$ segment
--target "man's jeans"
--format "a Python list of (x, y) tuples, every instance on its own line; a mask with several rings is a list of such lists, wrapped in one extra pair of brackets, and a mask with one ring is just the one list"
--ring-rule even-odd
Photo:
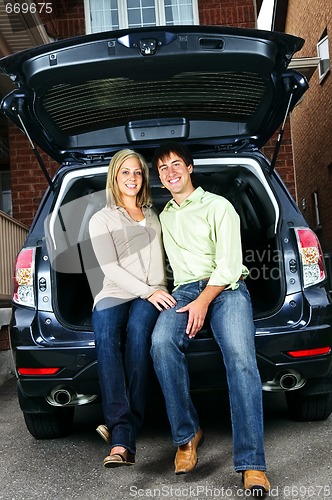
[[(150, 355), (151, 339), (151, 334), (159, 313), (153, 304), (146, 300), (138, 298), (121, 304), (114, 299), (104, 299), (97, 304), (93, 311), (93, 325), (95, 334), (99, 376), (102, 396), (102, 400), (105, 422), (111, 433), (111, 447), (122, 446), (128, 449), (131, 453), (136, 453), (136, 434), (143, 421), (149, 372), (152, 368)], [(112, 303), (117, 305), (111, 307)]]
[[(236, 471), (251, 470), (266, 470), (264, 450), (262, 398), (262, 386), (257, 366), (254, 340), (255, 328), (253, 321), (251, 300), (244, 281), (238, 281), (239, 287), (235, 290), (225, 290), (216, 297), (210, 305), (207, 318), (210, 322), (213, 335), (221, 350), (226, 368), (230, 400), (234, 451), (234, 465)], [(179, 446), (190, 441), (196, 433), (199, 425), (198, 416), (191, 399), (189, 391), (190, 384), (185, 353), (191, 341), (185, 331), (189, 313), (177, 313), (176, 310), (195, 300), (207, 284), (206, 280), (196, 282), (180, 286), (173, 294), (178, 303), (174, 308), (162, 311), (158, 319), (152, 337), (152, 347), (151, 352), (156, 372), (165, 398), (174, 444)]]

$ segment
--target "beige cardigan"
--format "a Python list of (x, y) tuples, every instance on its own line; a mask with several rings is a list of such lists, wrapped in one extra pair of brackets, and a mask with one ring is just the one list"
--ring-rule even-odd
[(104, 275), (102, 290), (94, 297), (94, 305), (103, 298), (111, 297), (130, 300), (137, 297), (148, 298), (157, 288), (166, 290), (166, 282), (164, 252), (162, 244), (160, 223), (157, 214), (149, 207), (144, 207), (143, 212), (146, 219), (146, 225), (144, 226), (133, 220), (123, 208), (116, 206), (104, 208), (92, 216), (89, 225), (89, 230), (92, 246), (99, 265)]

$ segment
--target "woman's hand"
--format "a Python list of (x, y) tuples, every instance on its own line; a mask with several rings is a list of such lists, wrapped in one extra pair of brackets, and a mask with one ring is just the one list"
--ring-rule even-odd
[(176, 301), (173, 297), (172, 295), (161, 289), (158, 289), (150, 296), (146, 299), (149, 301), (160, 311), (174, 307), (176, 305)]

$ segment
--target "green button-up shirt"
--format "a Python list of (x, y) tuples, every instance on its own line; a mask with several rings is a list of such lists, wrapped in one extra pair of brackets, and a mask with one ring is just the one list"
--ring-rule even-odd
[(237, 281), (240, 277), (245, 278), (249, 273), (247, 268), (242, 263), (242, 254), (239, 217), (231, 203), (226, 199), (218, 195), (205, 191), (200, 186), (179, 206), (173, 199), (168, 202), (160, 215), (165, 249), (173, 271), (175, 288), (180, 285), (197, 281), (209, 277), (208, 285), (223, 286), (233, 289), (238, 287)]

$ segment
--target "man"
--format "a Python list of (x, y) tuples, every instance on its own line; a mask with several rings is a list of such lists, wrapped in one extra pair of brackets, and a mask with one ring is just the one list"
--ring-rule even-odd
[(175, 289), (173, 295), (177, 302), (177, 306), (161, 311), (153, 333), (151, 352), (156, 373), (164, 395), (174, 443), (178, 447), (175, 459), (175, 474), (183, 474), (192, 471), (197, 463), (197, 447), (202, 443), (203, 433), (199, 426), (198, 416), (189, 394), (189, 379), (185, 351), (202, 327), (205, 319), (209, 320), (214, 337), (220, 348), (226, 369), (230, 400), (234, 450), (234, 467), (237, 472), (242, 472), (244, 487), (262, 495), (269, 491), (270, 485), (265, 474), (265, 464), (261, 381), (257, 367), (254, 341), (255, 329), (253, 321), (251, 301), (243, 279), (248, 275), (248, 269), (242, 265), (242, 255), (239, 218), (232, 205), (225, 198), (205, 191), (200, 187), (195, 189), (192, 182), (193, 162), (189, 149), (178, 143), (164, 143), (156, 151), (151, 164), (157, 169), (162, 184), (170, 191), (173, 198), (168, 202), (160, 215), (165, 249), (174, 274)]

